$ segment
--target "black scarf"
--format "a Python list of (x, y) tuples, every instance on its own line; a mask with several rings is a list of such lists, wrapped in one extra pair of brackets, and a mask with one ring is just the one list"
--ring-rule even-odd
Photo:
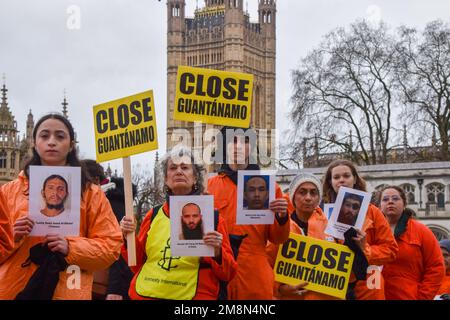
[(55, 253), (49, 250), (48, 246), (40, 243), (30, 248), (30, 255), (26, 262), (23, 264), (23, 268), (32, 262), (39, 266), (35, 271), (29, 280), (25, 288), (16, 296), (15, 300), (51, 300), (55, 289), (59, 281), (59, 273), (65, 270), (68, 265), (63, 255), (58, 252)]
[(348, 246), (354, 253), (355, 255), (353, 264), (352, 269), (355, 275), (357, 280), (365, 280), (367, 273), (367, 269), (369, 265), (368, 261), (364, 253), (361, 249), (352, 238), (357, 236), (357, 231), (352, 227), (344, 233), (345, 240), (344, 245)]
[(413, 213), (410, 209), (406, 208), (402, 214), (402, 215), (399, 220), (394, 231), (394, 235), (397, 240), (405, 231), (406, 231), (409, 219), (412, 217)]
[(291, 215), (291, 220), (293, 220), (303, 231), (305, 236), (309, 235), (308, 234), (308, 222), (304, 222), (300, 220), (297, 216), (295, 210)]
[[(238, 171), (235, 171), (230, 168), (228, 164), (223, 164), (220, 169), (218, 173), (222, 173), (226, 175), (232, 180), (235, 185), (237, 185), (238, 173)], [(260, 170), (260, 167), (258, 165), (254, 164), (249, 164), (245, 170), (248, 171), (252, 170), (256, 171)]]

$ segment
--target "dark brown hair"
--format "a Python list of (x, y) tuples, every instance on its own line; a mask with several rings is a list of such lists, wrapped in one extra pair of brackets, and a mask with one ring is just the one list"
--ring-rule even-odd
[(336, 160), (331, 163), (328, 167), (324, 177), (323, 184), (323, 199), (325, 203), (334, 203), (336, 199), (337, 195), (332, 186), (332, 170), (339, 166), (346, 166), (351, 169), (352, 174), (355, 178), (356, 181), (353, 187), (354, 189), (362, 191), (366, 191), (366, 183), (362, 177), (359, 174), (355, 165), (352, 161), (347, 160), (343, 160), (339, 159), (341, 160)]
[[(87, 186), (90, 182), (85, 166), (83, 166), (78, 158), (76, 149), (75, 144), (75, 133), (72, 125), (66, 117), (61, 114), (57, 113), (50, 113), (40, 118), (37, 122), (34, 128), (33, 133), (33, 142), (36, 143), (36, 138), (39, 127), (41, 126), (43, 122), (49, 119), (54, 119), (59, 121), (63, 123), (66, 128), (68, 129), (71, 143), (73, 146), (72, 150), (68, 153), (67, 157), (66, 162), (69, 166), (76, 167), (81, 167), (81, 189), (83, 193), (86, 190)], [(24, 171), (27, 178), (29, 179), (29, 167), (33, 165), (38, 166), (42, 165), (41, 159), (34, 146), (32, 149), (32, 158), (25, 164)]]

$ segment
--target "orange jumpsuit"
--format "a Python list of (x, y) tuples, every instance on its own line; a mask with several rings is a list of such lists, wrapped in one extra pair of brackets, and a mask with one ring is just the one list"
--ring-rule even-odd
[(444, 263), (439, 244), (431, 230), (416, 220), (409, 219), (406, 230), (397, 240), (399, 248), (397, 259), (384, 265), (383, 274), (385, 281), (385, 289), (386, 299), (391, 300), (433, 300), (438, 291), (445, 274), (445, 270)]
[(13, 235), (12, 228), (5, 210), (3, 205), (0, 201), (0, 264), (8, 257), (12, 250), (14, 245), (13, 240)]
[[(308, 221), (308, 232), (307, 236), (318, 239), (325, 240), (326, 238), (325, 230), (327, 226), (328, 221), (324, 213), (318, 206), (311, 216)], [(308, 291), (302, 296), (281, 297), (278, 290), (281, 283), (275, 282), (274, 287), (273, 293), (275, 299), (294, 300), (334, 300), (337, 298), (323, 294), (312, 291)], [(275, 263), (277, 257), (279, 246), (280, 245), (270, 244), (267, 247), (267, 252), (270, 265), (273, 267)], [(290, 232), (293, 233), (303, 235), (303, 232), (299, 226), (291, 218), (290, 227)]]
[[(398, 246), (388, 223), (382, 212), (374, 205), (370, 204), (368, 210), (365, 221), (363, 225), (363, 230), (366, 234), (366, 240), (367, 244), (364, 252), (368, 261), (369, 265), (373, 265), (380, 266), (395, 260), (398, 250)], [(376, 288), (372, 289), (367, 286), (367, 281), (357, 281), (355, 288), (356, 300), (385, 300), (384, 285), (384, 280), (381, 274), (378, 274), (381, 276), (379, 289)], [(371, 275), (369, 273), (367, 277), (368, 279)], [(350, 282), (354, 281), (351, 278)]]
[[(98, 186), (92, 184), (87, 187), (83, 195), (80, 206), (80, 237), (68, 237), (69, 251), (66, 261), (69, 265), (68, 269), (60, 273), (59, 280), (52, 299), (89, 300), (92, 295), (93, 271), (107, 268), (119, 257), (122, 240), (122, 236), (120, 228), (107, 198)], [(21, 266), (27, 260), (30, 248), (43, 241), (43, 237), (24, 237), (19, 243), (15, 243), (13, 252), (6, 261), (0, 264), (0, 299), (14, 299), (18, 293), (22, 291), (37, 268), (33, 263), (27, 266)], [(28, 215), (28, 180), (22, 171), (17, 179), (1, 187), (0, 192), (0, 199), (13, 225), (17, 219)], [(70, 266), (79, 267), (80, 275), (79, 288), (77, 288), (77, 282), (74, 277), (76, 268)]]
[[(270, 225), (236, 225), (237, 195), (237, 187), (229, 177), (222, 173), (208, 180), (208, 193), (214, 195), (215, 206), (219, 211), (220, 215), (225, 219), (229, 235), (247, 236), (242, 242), (238, 253), (237, 262), (238, 267), (236, 276), (228, 283), (228, 298), (231, 300), (271, 300), (273, 297), (273, 290), (274, 278), (273, 271), (268, 261), (266, 251), (267, 241), (277, 244), (282, 244), (288, 239), (289, 235), (290, 225), (289, 220), (281, 226), (276, 218), (274, 224)], [(276, 198), (283, 198), (283, 193), (277, 184), (276, 193)]]
[[(217, 231), (223, 235), (222, 250), (222, 261), (220, 265), (211, 257), (202, 257), (200, 262), (204, 265), (208, 265), (209, 267), (199, 269), (199, 273), (196, 294), (193, 300), (217, 300), (219, 292), (219, 281), (228, 281), (232, 279), (236, 272), (237, 265), (234, 259), (228, 238), (225, 221), (219, 215), (219, 222), (217, 226)], [(136, 239), (136, 266), (130, 268), (135, 274), (130, 284), (129, 295), (131, 299), (138, 300), (150, 300), (152, 299), (140, 296), (136, 291), (136, 283), (139, 273), (147, 259), (146, 252), (146, 247), (148, 235), (152, 222), (151, 219), (153, 212), (152, 208), (145, 217), (140, 227), (139, 234)], [(163, 207), (164, 212), (166, 216), (171, 217), (167, 201)], [(123, 246), (122, 251), (122, 255), (126, 261), (128, 260), (126, 248)]]

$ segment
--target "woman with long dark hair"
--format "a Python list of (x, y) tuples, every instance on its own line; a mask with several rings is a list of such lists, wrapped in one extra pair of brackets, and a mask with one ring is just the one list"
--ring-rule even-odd
[[(370, 203), (365, 219), (362, 230), (357, 230), (358, 234), (354, 242), (361, 248), (367, 259), (370, 266), (381, 266), (396, 259), (398, 248), (389, 226), (380, 210), (375, 206)], [(345, 160), (335, 160), (328, 166), (323, 182), (324, 203), (335, 203), (340, 187), (345, 187), (352, 188), (357, 190), (366, 191), (366, 183), (359, 174), (355, 166), (351, 161)], [(380, 283), (380, 287), (368, 287), (367, 282), (362, 280), (358, 281), (352, 279), (349, 286), (350, 292), (347, 298), (361, 300), (385, 300), (382, 275), (378, 273), (380, 279), (374, 283)]]
[[(70, 122), (63, 116), (59, 114), (51, 113), (39, 119), (33, 131), (33, 142), (32, 157), (16, 179), (0, 188), (0, 199), (13, 225), (14, 245), (14, 251), (0, 266), (0, 299), (91, 299), (93, 271), (107, 268), (111, 264), (118, 258), (122, 242), (121, 231), (108, 201), (99, 187), (90, 182), (85, 169), (81, 167), (80, 236), (76, 237), (67, 237), (57, 234), (49, 234), (45, 237), (29, 237), (35, 223), (28, 217), (29, 195), (29, 182), (30, 166), (81, 166), (77, 156), (74, 130)], [(57, 263), (52, 265), (53, 269), (43, 264), (39, 266), (33, 260), (29, 261), (30, 252), (40, 247), (36, 244), (42, 244), (46, 251), (46, 256), (56, 259)], [(46, 276), (55, 285), (41, 288), (36, 284)], [(76, 278), (69, 278), (72, 274)], [(60, 268), (55, 272), (56, 267)]]

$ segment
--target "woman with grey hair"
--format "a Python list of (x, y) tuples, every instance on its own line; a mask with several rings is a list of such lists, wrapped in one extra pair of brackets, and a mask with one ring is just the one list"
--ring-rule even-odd
[[(176, 147), (165, 156), (160, 164), (164, 175), (164, 189), (166, 196), (166, 201), (162, 206), (151, 209), (144, 218), (138, 235), (136, 239), (136, 249), (137, 265), (131, 268), (135, 274), (131, 283), (129, 291), (130, 298), (140, 300), (153, 299), (176, 300), (211, 300), (218, 299), (220, 281), (230, 281), (235, 274), (236, 265), (229, 242), (227, 229), (223, 219), (218, 214), (211, 212), (203, 212), (203, 215), (214, 214), (215, 222), (215, 231), (205, 234), (203, 238), (205, 244), (214, 247), (215, 257), (172, 257), (170, 247), (170, 218), (169, 197), (178, 196), (201, 195), (204, 189), (203, 180), (203, 166), (195, 162), (191, 150), (185, 147)], [(132, 219), (125, 217), (121, 222), (121, 227), (125, 238), (128, 233), (135, 231), (136, 227), (135, 223)], [(122, 256), (127, 257), (125, 249)]]

